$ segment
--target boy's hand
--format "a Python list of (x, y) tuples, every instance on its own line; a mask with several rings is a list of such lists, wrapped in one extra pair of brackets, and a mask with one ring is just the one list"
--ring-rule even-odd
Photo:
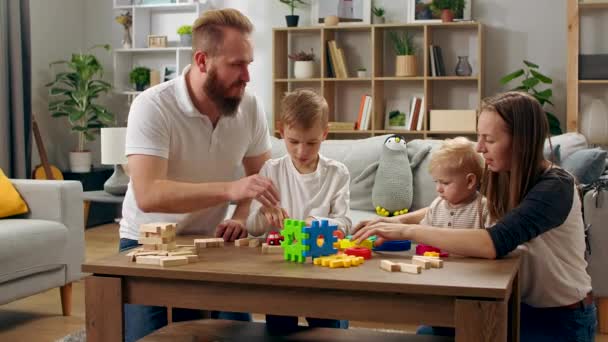
[(239, 220), (231, 219), (225, 220), (216, 227), (215, 237), (222, 237), (225, 241), (230, 242), (240, 238), (244, 238), (248, 236), (248, 232), (245, 227), (245, 223)]
[(352, 233), (353, 234), (354, 234), (361, 229), (381, 222), (390, 223), (400, 223), (400, 222), (397, 217), (378, 217), (380, 218), (376, 218), (369, 220), (365, 220), (361, 221), (353, 228)]
[(248, 199), (256, 199), (264, 206), (272, 207), (277, 205), (280, 199), (279, 192), (271, 180), (265, 177), (264, 177), (257, 174), (242, 178), (236, 181), (229, 183), (228, 193), (230, 200), (237, 201)]
[(264, 216), (268, 225), (273, 227), (283, 229), (283, 223), (284, 219), (289, 218), (289, 215), (284, 208), (278, 207), (271, 207), (264, 206), (260, 210)]

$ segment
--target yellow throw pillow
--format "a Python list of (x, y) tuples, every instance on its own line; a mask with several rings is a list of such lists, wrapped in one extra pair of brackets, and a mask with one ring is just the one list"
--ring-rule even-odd
[(2, 201), (0, 201), (0, 218), (3, 218), (26, 213), (29, 211), (28, 206), (14, 187), (10, 180), (7, 177), (0, 168), (0, 198), (2, 198)]

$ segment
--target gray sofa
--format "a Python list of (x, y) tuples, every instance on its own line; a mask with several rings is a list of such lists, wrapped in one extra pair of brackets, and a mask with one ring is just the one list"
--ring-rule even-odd
[(64, 315), (70, 315), (71, 291), (71, 283), (82, 278), (81, 266), (85, 258), (83, 215), (82, 186), (80, 182), (70, 181), (14, 180), (12, 182), (26, 202), (30, 210), (28, 214), (12, 218), (0, 220), (0, 305), (56, 287), (61, 287), (62, 310)]

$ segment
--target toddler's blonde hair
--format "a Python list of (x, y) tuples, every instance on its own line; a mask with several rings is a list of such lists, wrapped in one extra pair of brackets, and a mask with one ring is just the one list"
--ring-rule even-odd
[(475, 151), (474, 143), (464, 137), (456, 137), (456, 138), (444, 140), (440, 148), (433, 153), (429, 165), (429, 172), (437, 169), (441, 169), (447, 172), (463, 172), (467, 174), (471, 173), (475, 175), (478, 183), (479, 183), (483, 174), (484, 162), (482, 156)]

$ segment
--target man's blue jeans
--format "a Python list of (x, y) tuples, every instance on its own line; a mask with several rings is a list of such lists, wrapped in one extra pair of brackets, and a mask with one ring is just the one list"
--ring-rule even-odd
[[(168, 324), (167, 311), (165, 307), (125, 304), (124, 310), (125, 334), (125, 341), (129, 342), (136, 341), (156, 330)], [(199, 319), (204, 318), (204, 312), (200, 310), (173, 308), (172, 313), (172, 318), (174, 322)], [(211, 318), (244, 321), (251, 321), (251, 316), (249, 313), (225, 312), (211, 311)], [(119, 248), (120, 252), (137, 247), (139, 243), (135, 240), (121, 238)]]
[[(520, 328), (520, 342), (556, 342), (560, 341), (577, 342), (590, 342), (595, 340), (597, 321), (596, 315), (597, 311), (595, 304), (586, 305), (577, 309), (551, 308), (552, 309), (535, 308), (523, 303), (521, 305)], [(427, 335), (454, 336), (454, 328), (422, 326), (417, 330), (417, 334)]]

